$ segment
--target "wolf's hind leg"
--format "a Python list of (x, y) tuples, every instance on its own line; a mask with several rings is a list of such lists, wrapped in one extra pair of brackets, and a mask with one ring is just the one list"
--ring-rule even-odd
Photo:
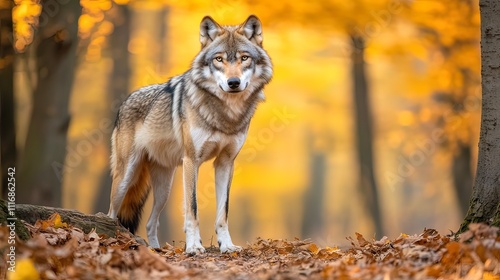
[(152, 162), (150, 164), (150, 172), (152, 188), (153, 188), (154, 199), (152, 211), (146, 226), (149, 244), (152, 248), (159, 248), (158, 233), (159, 219), (161, 212), (164, 208), (168, 199), (172, 185), (175, 171), (176, 167), (164, 167), (156, 163)]
[(118, 183), (117, 188), (115, 191), (114, 196), (111, 200), (111, 205), (110, 210), (108, 215), (112, 218), (116, 219), (121, 206), (127, 192), (131, 185), (133, 185), (138, 178), (139, 168), (138, 168), (142, 162), (143, 158), (142, 153), (133, 151), (129, 160), (127, 164), (126, 170), (122, 180)]
[(108, 216), (114, 219), (116, 219), (118, 214), (118, 210), (120, 209), (115, 209), (114, 204), (114, 198), (118, 189), (118, 187), (123, 179), (123, 174), (118, 174), (120, 175), (114, 176), (112, 184), (112, 188), (110, 198), (110, 204), (108, 214)]

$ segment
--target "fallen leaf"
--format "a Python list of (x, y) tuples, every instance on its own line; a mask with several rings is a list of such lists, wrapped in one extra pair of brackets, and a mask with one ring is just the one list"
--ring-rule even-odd
[(24, 259), (21, 259), (16, 262), (15, 270), (14, 272), (10, 271), (8, 273), (8, 280), (33, 280), (40, 279), (40, 275), (35, 266), (32, 260), (28, 258)]
[(367, 245), (368, 244), (369, 244), (364, 238), (361, 234), (356, 232), (355, 234), (356, 234), (357, 239), (359, 246), (363, 247)]
[(319, 252), (319, 249), (317, 245), (313, 243), (309, 245), (308, 248), (308, 249), (311, 253), (316, 254)]

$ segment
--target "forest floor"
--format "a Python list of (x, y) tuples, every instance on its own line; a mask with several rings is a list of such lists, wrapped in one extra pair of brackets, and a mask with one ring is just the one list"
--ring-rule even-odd
[(309, 240), (276, 240), (260, 239), (247, 245), (241, 253), (221, 254), (216, 247), (208, 247), (206, 253), (194, 256), (186, 255), (183, 248), (168, 245), (161, 249), (153, 250), (139, 243), (129, 235), (119, 233), (114, 237), (99, 236), (96, 232), (85, 233), (80, 229), (63, 223), (57, 214), (45, 221), (39, 221), (34, 225), (28, 225), (32, 238), (25, 242), (16, 239), (15, 272), (6, 271), (13, 263), (9, 263), (8, 227), (0, 226), (0, 250), (4, 259), (0, 273), (0, 279), (115, 279), (381, 279), (500, 279), (500, 243), (499, 228), (478, 224), (472, 224), (469, 230), (457, 238), (442, 234), (432, 229), (425, 229), (422, 233), (413, 235), (402, 234), (393, 241), (385, 237), (379, 240), (366, 240), (360, 233), (348, 238), (352, 244), (344, 249), (326, 247), (322, 249)]

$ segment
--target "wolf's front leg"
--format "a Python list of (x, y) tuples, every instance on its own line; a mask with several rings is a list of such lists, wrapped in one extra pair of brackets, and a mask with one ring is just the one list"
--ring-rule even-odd
[(199, 165), (191, 159), (184, 156), (183, 163), (184, 198), (184, 206), (185, 218), (184, 229), (186, 236), (186, 248), (185, 252), (188, 254), (193, 254), (204, 253), (205, 249), (202, 245), (199, 228), (199, 223), (197, 213), (197, 205), (196, 190), (198, 171)]
[(228, 225), (229, 198), (229, 194), (233, 173), (233, 169), (234, 163), (233, 159), (226, 158), (222, 157), (217, 159), (214, 164), (215, 166), (216, 194), (217, 211), (216, 218), (216, 222), (215, 226), (218, 239), (218, 242), (221, 253), (240, 251), (243, 249), (239, 246), (234, 245), (230, 236)]

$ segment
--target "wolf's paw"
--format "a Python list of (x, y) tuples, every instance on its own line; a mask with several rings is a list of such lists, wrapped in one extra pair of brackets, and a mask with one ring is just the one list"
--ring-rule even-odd
[(231, 244), (227, 245), (221, 245), (220, 248), (220, 252), (223, 253), (227, 253), (238, 252), (242, 251), (242, 247), (240, 246), (238, 246)]
[(154, 248), (161, 248), (157, 239), (149, 239), (149, 247)]
[(194, 255), (201, 254), (205, 253), (205, 248), (200, 244), (194, 244), (190, 246), (186, 246), (186, 248), (185, 253), (189, 255)]

